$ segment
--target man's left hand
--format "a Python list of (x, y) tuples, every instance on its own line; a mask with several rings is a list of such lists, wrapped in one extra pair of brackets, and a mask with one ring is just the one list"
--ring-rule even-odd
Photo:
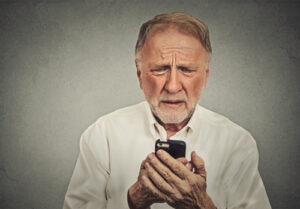
[(191, 163), (193, 167), (193, 171), (183, 164), (169, 155), (168, 153), (162, 150), (157, 151), (157, 156), (153, 154), (150, 154), (147, 159), (145, 165), (147, 174), (155, 186), (161, 193), (165, 194), (163, 198), (164, 198), (167, 203), (174, 208), (187, 209), (193, 208), (206, 209), (214, 209), (216, 208), (210, 198), (206, 192), (206, 171), (204, 165), (204, 161), (194, 152), (192, 152), (191, 157)]

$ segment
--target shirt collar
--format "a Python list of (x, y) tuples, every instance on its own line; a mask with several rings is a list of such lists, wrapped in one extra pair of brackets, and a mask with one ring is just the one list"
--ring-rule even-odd
[(145, 104), (146, 114), (147, 119), (150, 126), (153, 126), (156, 122), (157, 124), (157, 122), (152, 113), (149, 103), (146, 101), (143, 103)]
[(199, 117), (198, 117), (200, 109), (200, 106), (197, 104), (193, 113), (187, 125), (186, 126), (190, 128), (193, 132), (194, 131), (197, 129), (199, 121), (198, 120)]

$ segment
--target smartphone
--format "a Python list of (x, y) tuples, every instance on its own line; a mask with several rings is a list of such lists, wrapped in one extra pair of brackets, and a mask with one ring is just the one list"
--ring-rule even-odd
[(186, 144), (184, 141), (178, 140), (172, 140), (170, 139), (166, 141), (162, 141), (158, 139), (155, 144), (155, 152), (156, 154), (157, 150), (162, 149), (169, 153), (172, 157), (176, 159), (176, 158), (185, 157), (186, 149)]

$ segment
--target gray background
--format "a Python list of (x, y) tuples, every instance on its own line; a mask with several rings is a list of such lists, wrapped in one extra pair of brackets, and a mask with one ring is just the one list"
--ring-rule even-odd
[(159, 13), (175, 11), (183, 11), (195, 16), (204, 21), (210, 28), (213, 51), (213, 57), (207, 89), (201, 98), (200, 104), (224, 115), (249, 130), (257, 141), (260, 154), (260, 169), (273, 209), (299, 208), (299, 120), (299, 71), (300, 61), (299, 16), (300, 6), (299, 1), (268, 0), (238, 1), (114, 1), (61, 1), (57, 0), (45, 1), (0, 1), (0, 6), (0, 149), (0, 209), (50, 209), (61, 208), (66, 190), (77, 158), (79, 137), (86, 127), (100, 116), (116, 109), (142, 101), (143, 95), (139, 88), (135, 73), (134, 56), (133, 50), (139, 27), (143, 22)]

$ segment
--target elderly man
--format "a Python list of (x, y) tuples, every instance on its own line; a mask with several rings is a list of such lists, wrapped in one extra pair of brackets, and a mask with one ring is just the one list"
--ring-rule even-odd
[[(136, 105), (121, 109), (100, 118), (83, 133), (80, 143), (80, 153), (65, 199), (64, 208), (81, 209), (111, 208), (115, 209), (128, 208), (135, 209), (150, 208), (199, 208), (203, 209), (218, 208), (245, 208), (266, 209), (271, 208), (258, 169), (258, 153), (255, 141), (248, 132), (224, 117), (208, 110), (198, 105), (199, 98), (206, 85), (209, 74), (209, 65), (212, 53), (208, 30), (205, 24), (190, 15), (179, 13), (171, 13), (157, 16), (142, 25), (136, 45), (136, 64), (138, 81), (147, 101)], [(183, 140), (186, 144), (186, 151), (190, 160), (183, 158), (175, 159), (166, 152), (161, 150), (154, 154), (154, 146), (156, 139), (167, 140)]]

